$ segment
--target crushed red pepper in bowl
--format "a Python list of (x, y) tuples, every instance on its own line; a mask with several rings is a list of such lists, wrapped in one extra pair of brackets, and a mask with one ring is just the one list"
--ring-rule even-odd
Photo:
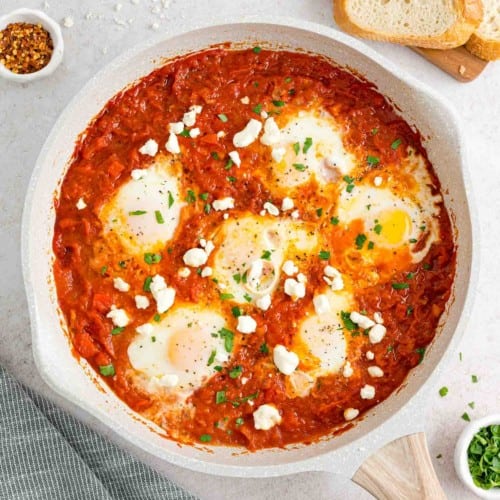
[(49, 32), (40, 24), (35, 24), (20, 22), (8, 24), (0, 33), (0, 62), (10, 71), (17, 74), (27, 74), (36, 72), (47, 66), (51, 59), (54, 48), (53, 40)]

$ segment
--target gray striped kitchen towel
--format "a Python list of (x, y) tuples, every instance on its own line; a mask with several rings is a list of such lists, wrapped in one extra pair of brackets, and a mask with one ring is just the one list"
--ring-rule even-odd
[(18, 383), (0, 366), (0, 499), (5, 500), (156, 500), (191, 500), (195, 498), (115, 446), (49, 402)]

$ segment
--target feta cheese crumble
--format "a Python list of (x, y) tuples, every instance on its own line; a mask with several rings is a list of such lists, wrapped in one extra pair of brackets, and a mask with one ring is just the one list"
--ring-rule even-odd
[(257, 120), (252, 118), (245, 127), (244, 129), (234, 135), (233, 140), (233, 145), (236, 147), (244, 147), (248, 146), (256, 140), (262, 128), (262, 123)]
[(363, 399), (368, 399), (366, 400), (373, 399), (375, 396), (375, 389), (372, 385), (367, 384), (361, 388), (360, 393), (360, 397)]
[(76, 204), (76, 208), (79, 210), (83, 210), (84, 209), (88, 206), (87, 205), (83, 199), (84, 198), (79, 198), (79, 199)]
[(158, 150), (158, 144), (155, 140), (151, 139), (149, 139), (139, 150), (140, 153), (144, 155), (148, 155), (153, 157), (157, 154)]
[(130, 289), (130, 285), (123, 280), (122, 278), (118, 277), (114, 278), (113, 282), (114, 286), (115, 289), (122, 292), (128, 292)]
[(192, 267), (199, 267), (203, 265), (207, 262), (208, 256), (205, 250), (200, 248), (193, 248), (184, 253), (183, 260), (186, 265)]
[(236, 329), (241, 333), (247, 334), (254, 333), (256, 330), (257, 324), (255, 320), (250, 316), (246, 315), (242, 315), (238, 317), (238, 320)]
[(116, 306), (112, 305), (110, 310), (106, 316), (108, 318), (110, 318), (114, 325), (121, 328), (126, 327), (129, 323), (129, 318), (125, 310), (116, 308)]
[(299, 363), (299, 358), (295, 352), (289, 351), (282, 345), (276, 345), (273, 351), (273, 359), (274, 363), (280, 372), (285, 375), (289, 375), (294, 372), (297, 367)]
[(174, 154), (179, 154), (180, 152), (180, 148), (179, 143), (177, 137), (174, 133), (170, 133), (167, 141), (165, 145), (166, 150), (171, 153)]
[(285, 279), (284, 289), (285, 293), (294, 299), (294, 300), (299, 299), (304, 297), (306, 292), (305, 285), (304, 283), (301, 283), (296, 280), (292, 278)]
[(257, 430), (268, 430), (276, 425), (281, 423), (282, 418), (279, 412), (275, 406), (268, 404), (264, 404), (259, 407), (253, 414), (254, 422), (254, 428)]
[(215, 200), (212, 204), (213, 209), (217, 211), (221, 211), (234, 208), (234, 198), (230, 197), (226, 197), (221, 199)]
[(176, 291), (172, 288), (167, 286), (164, 278), (159, 275), (155, 275), (152, 280), (150, 287), (151, 292), (157, 304), (157, 312), (161, 314), (167, 311), (173, 304), (175, 300)]
[(135, 303), (137, 308), (140, 309), (145, 309), (149, 307), (150, 303), (148, 297), (141, 295), (136, 295), (134, 299), (135, 299)]

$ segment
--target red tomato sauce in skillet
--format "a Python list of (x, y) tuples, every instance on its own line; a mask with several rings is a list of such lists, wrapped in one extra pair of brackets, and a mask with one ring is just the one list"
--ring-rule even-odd
[[(412, 155), (419, 155), (430, 180), (427, 189), (434, 197), (440, 194), (440, 185), (418, 135), (396, 112), (375, 87), (322, 58), (307, 54), (260, 50), (235, 51), (215, 49), (176, 60), (150, 74), (109, 101), (78, 141), (57, 202), (53, 247), (55, 255), (54, 273), (60, 307), (65, 317), (75, 354), (89, 362), (117, 395), (134, 410), (164, 427), (170, 437), (179, 441), (240, 446), (251, 450), (317, 440), (345, 424), (344, 410), (354, 407), (361, 415), (400, 387), (411, 369), (423, 361), (449, 297), (455, 272), (455, 248), (449, 216), (443, 204), (438, 205), (433, 236), (424, 224), (419, 235), (402, 249), (383, 249), (375, 242), (373, 228), (364, 226), (360, 216), (346, 222), (337, 216), (340, 196), (349, 188), (354, 195), (381, 175), (396, 196), (418, 188), (404, 169)], [(231, 197), (235, 208), (227, 211), (231, 220), (249, 214), (259, 217), (266, 201), (280, 207), (287, 190), (266, 181), (271, 163), (270, 148), (257, 140), (248, 146), (236, 149), (231, 140), (252, 118), (263, 122), (271, 115), (282, 130), (288, 119), (312, 108), (326, 110), (341, 130), (344, 147), (356, 160), (355, 169), (346, 176), (334, 171), (330, 184), (323, 185), (313, 178), (293, 189), (293, 199), (301, 222), (313, 225), (329, 258), (309, 257), (299, 268), (307, 278), (305, 297), (293, 301), (285, 292), (281, 274), (268, 311), (259, 310), (253, 303), (236, 305), (231, 299), (224, 301), (215, 281), (194, 269), (186, 278), (179, 275), (185, 253), (225, 222), (224, 211), (213, 210), (213, 201)], [(145, 293), (145, 281), (158, 273), (176, 292), (176, 302), (205, 305), (223, 315), (235, 339), (229, 361), (203, 381), (186, 399), (188, 409), (170, 414), (168, 397), (165, 401), (135, 382), (127, 352), (137, 326), (153, 321), (156, 311), (153, 299), (146, 309), (137, 309), (133, 296)], [(314, 314), (312, 303), (315, 291), (325, 286), (322, 269), (329, 263), (341, 272), (358, 310), (371, 319), (379, 311), (387, 332), (379, 343), (370, 343), (368, 332), (347, 321), (341, 322), (353, 375), (345, 378), (341, 371), (316, 377), (307, 396), (291, 397), (286, 376), (273, 363), (273, 347), (279, 344), (293, 350), (295, 332), (305, 316)], [(101, 209), (130, 178), (132, 170), (148, 168), (155, 159), (138, 151), (151, 138), (159, 145), (160, 152), (180, 174), (180, 199), (184, 204), (174, 236), (159, 250), (160, 262), (147, 262), (104, 234)], [(164, 146), (169, 137), (169, 123), (179, 122), (192, 105), (203, 106), (195, 125), (201, 135), (177, 134), (181, 155), (169, 155)], [(253, 412), (266, 403), (278, 409), (282, 421), (268, 430), (255, 429)], [(235, 306), (256, 319), (257, 331), (246, 335), (236, 332)], [(127, 311), (131, 322), (119, 331), (107, 316), (113, 304)], [(116, 290), (113, 279), (121, 276), (131, 287), (127, 292)], [(376, 389), (372, 399), (360, 398), (360, 391), (367, 383)], [(242, 166), (229, 163), (229, 151), (238, 149)], [(367, 371), (375, 364), (384, 374), (374, 379)], [(412, 260), (412, 253), (426, 248), (421, 260)], [(291, 218), (283, 210), (276, 218)], [(77, 209), (78, 200), (84, 200), (85, 207)], [(297, 171), (308, 167), (298, 163)]]

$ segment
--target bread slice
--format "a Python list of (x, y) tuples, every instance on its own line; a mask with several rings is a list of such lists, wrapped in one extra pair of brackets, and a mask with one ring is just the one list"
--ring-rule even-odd
[(473, 54), (485, 60), (490, 61), (500, 59), (500, 0), (483, 0), (484, 17), (482, 22), (478, 28), (466, 44), (466, 48)]
[(358, 36), (372, 39), (428, 48), (441, 49), (453, 48), (464, 44), (482, 21), (482, 0), (334, 0), (334, 14), (337, 24), (345, 31)]

